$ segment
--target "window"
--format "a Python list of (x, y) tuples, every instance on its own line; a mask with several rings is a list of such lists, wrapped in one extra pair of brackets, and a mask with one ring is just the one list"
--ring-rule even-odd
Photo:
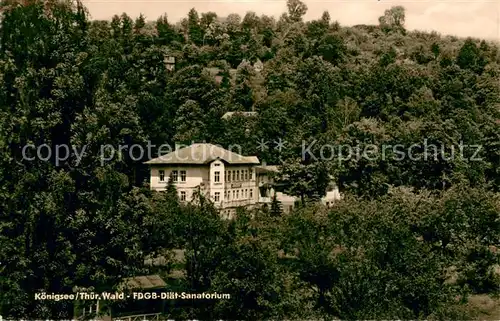
[(220, 192), (215, 192), (215, 201), (218, 202), (220, 201)]
[(253, 189), (250, 189), (250, 198), (253, 198)]
[(220, 173), (219, 171), (215, 171), (214, 176), (215, 174), (214, 181), (216, 182), (220, 182)]
[(233, 170), (232, 173), (232, 180), (235, 181), (236, 179), (236, 171)]
[(225, 171), (224, 174), (224, 181), (227, 181), (227, 171)]
[(227, 200), (227, 191), (224, 191), (224, 200)]
[(246, 180), (248, 180), (248, 170), (245, 170), (244, 173), (245, 177), (243, 178)]
[(221, 164), (218, 163), (214, 164), (214, 166), (221, 166), (219, 165)]
[(233, 200), (236, 198), (235, 195), (236, 191), (234, 190), (232, 191), (233, 197), (232, 196)]
[(227, 181), (229, 181), (230, 183), (231, 179), (231, 171), (227, 171)]
[(181, 179), (182, 182), (185, 182), (186, 180), (186, 172), (187, 171), (184, 170), (180, 171)]
[(245, 198), (247, 198), (248, 194), (248, 189), (245, 189)]
[(249, 180), (252, 180), (253, 178), (253, 171), (251, 168), (249, 171)]
[(237, 170), (236, 179), (238, 182), (240, 179), (240, 172), (241, 171)]
[(239, 190), (236, 190), (236, 199), (239, 199)]
[(181, 201), (185, 201), (186, 199), (186, 193), (185, 191), (181, 191), (180, 194), (180, 199)]
[(165, 181), (165, 171), (163, 170), (159, 170), (159, 179), (161, 182)]
[(177, 182), (178, 180), (178, 171), (174, 170), (176, 171), (172, 171), (172, 178), (174, 182)]

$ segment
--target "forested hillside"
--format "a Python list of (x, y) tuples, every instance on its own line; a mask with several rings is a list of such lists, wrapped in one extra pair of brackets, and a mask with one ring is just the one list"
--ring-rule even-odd
[[(402, 6), (381, 13), (380, 25), (344, 27), (331, 20), (327, 11), (315, 21), (302, 21), (307, 8), (300, 0), (288, 0), (279, 19), (253, 14), (221, 16), (191, 10), (181, 22), (169, 21), (167, 13), (151, 23), (143, 16), (134, 21), (124, 13), (108, 21), (92, 21), (81, 3), (28, 0), (3, 2), (0, 25), (0, 316), (16, 319), (72, 318), (72, 301), (34, 301), (35, 292), (71, 293), (74, 286), (93, 287), (96, 291), (111, 290), (124, 277), (157, 272), (167, 278), (173, 270), (184, 272), (179, 284), (185, 291), (231, 293), (231, 300), (198, 302), (170, 308), (171, 318), (221, 319), (467, 319), (475, 315), (467, 306), (468, 294), (497, 294), (500, 281), (494, 271), (500, 243), (500, 51), (497, 43), (405, 30)], [(244, 155), (256, 155), (268, 164), (280, 165), (279, 178), (288, 193), (301, 198), (301, 208), (285, 216), (278, 206), (251, 213), (242, 210), (235, 221), (222, 221), (208, 200), (188, 205), (179, 204), (173, 185), (166, 194), (148, 190), (148, 168), (142, 163), (158, 155), (158, 145), (204, 141), (224, 146), (239, 145)], [(370, 156), (341, 159), (332, 147), (345, 146), (355, 149), (397, 145), (412, 149), (413, 156), (377, 149)], [(184, 248), (186, 263), (153, 269), (144, 265), (145, 257)], [(345, 197), (329, 209), (316, 204), (332, 177)], [(103, 160), (103, 146), (133, 146), (154, 146), (150, 155), (124, 150)], [(255, 111), (257, 117), (221, 117), (231, 111)], [(439, 157), (427, 157), (423, 144), (438, 146)], [(175, 71), (167, 68), (168, 57), (175, 57)], [(278, 138), (287, 143), (276, 149)], [(268, 142), (266, 150), (258, 142)]]

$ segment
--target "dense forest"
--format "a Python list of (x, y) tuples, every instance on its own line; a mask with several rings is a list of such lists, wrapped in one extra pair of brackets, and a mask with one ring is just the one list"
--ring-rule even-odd
[[(500, 55), (498, 43), (406, 30), (404, 7), (394, 7), (381, 14), (378, 25), (341, 26), (326, 13), (314, 21), (303, 21), (307, 6), (299, 0), (288, 0), (279, 19), (250, 12), (222, 17), (192, 9), (181, 22), (171, 22), (166, 13), (151, 23), (142, 16), (134, 20), (122, 13), (109, 21), (92, 21), (81, 2), (27, 0), (2, 2), (0, 36), (0, 314), (5, 319), (72, 319), (73, 301), (35, 301), (35, 292), (72, 293), (74, 286), (92, 288), (97, 291), (112, 290), (123, 277), (158, 273), (168, 280), (174, 271), (181, 272), (176, 284), (185, 291), (231, 293), (231, 300), (198, 301), (170, 307), (168, 317), (178, 319), (460, 319), (474, 318), (467, 299), (476, 294), (498, 295), (500, 230)], [(101, 146), (173, 144), (205, 141), (223, 146), (240, 145), (244, 155), (257, 155), (261, 161), (279, 166), (278, 178), (288, 192), (302, 201), (292, 213), (284, 215), (278, 203), (263, 210), (239, 210), (236, 220), (221, 220), (211, 202), (200, 195), (195, 203), (180, 203), (173, 185), (165, 192), (149, 191), (148, 169), (144, 164), (152, 155), (135, 155), (126, 150), (103, 163)], [(343, 160), (327, 156), (321, 146), (414, 146), (415, 157), (395, 157), (394, 151)], [(344, 197), (328, 209), (316, 202), (332, 178)], [(423, 141), (440, 147), (441, 157), (424, 157)], [(145, 266), (145, 259), (161, 254), (168, 259), (164, 267)], [(285, 148), (259, 148), (258, 141), (286, 140)], [(230, 111), (254, 111), (256, 116), (221, 117)], [(185, 260), (179, 263), (170, 254), (175, 248), (184, 250)], [(46, 146), (38, 154), (25, 146)], [(169, 56), (175, 58), (175, 69), (168, 67)], [(304, 143), (312, 148), (303, 158)]]

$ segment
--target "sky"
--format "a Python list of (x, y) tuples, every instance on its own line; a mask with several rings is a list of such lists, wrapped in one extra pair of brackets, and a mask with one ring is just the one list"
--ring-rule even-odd
[[(462, 37), (473, 37), (496, 40), (500, 40), (500, 0), (471, 0), (467, 1), (457, 0), (420, 0), (406, 1), (362, 0), (302, 0), (308, 5), (308, 11), (304, 20), (318, 19), (325, 10), (329, 11), (332, 21), (337, 20), (342, 26), (349, 26), (359, 24), (378, 24), (378, 17), (382, 15), (386, 9), (398, 5), (404, 6), (406, 10), (406, 26), (407, 30), (436, 31), (444, 35), (452, 35)], [(200, 13), (210, 11), (216, 12), (218, 16), (226, 16), (231, 13), (237, 13), (242, 16), (249, 11), (253, 11), (259, 15), (264, 14), (279, 17), (286, 9), (286, 0), (82, 0), (90, 12), (92, 19), (109, 19), (115, 14), (125, 13), (134, 18), (142, 14), (149, 20), (155, 20), (164, 13), (168, 15), (170, 22), (176, 22), (187, 16), (188, 11), (193, 7)]]

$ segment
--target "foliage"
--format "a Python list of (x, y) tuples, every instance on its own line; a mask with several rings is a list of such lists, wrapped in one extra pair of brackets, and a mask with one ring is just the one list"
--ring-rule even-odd
[[(460, 299), (469, 291), (489, 294), (499, 287), (498, 275), (493, 271), (498, 260), (500, 169), (500, 54), (496, 43), (404, 30), (405, 9), (397, 6), (385, 11), (379, 26), (342, 27), (325, 12), (316, 20), (304, 22), (307, 6), (299, 0), (287, 0), (285, 13), (278, 19), (249, 12), (243, 18), (234, 13), (224, 18), (210, 12), (200, 14), (193, 8), (179, 24), (173, 24), (164, 14), (151, 24), (143, 15), (134, 20), (125, 14), (116, 15), (109, 21), (91, 21), (80, 1), (2, 1), (0, 28), (0, 315), (8, 319), (72, 319), (72, 302), (33, 300), (36, 292), (70, 293), (76, 285), (101, 291), (114, 289), (122, 278), (153, 272), (143, 260), (175, 248), (186, 250), (185, 276), (180, 285), (188, 292), (218, 291), (231, 293), (233, 300), (211, 301), (172, 310), (173, 318), (303, 319), (460, 318)], [(201, 192), (188, 205), (179, 201), (173, 181), (168, 184), (166, 194), (147, 189), (149, 171), (143, 162), (160, 154), (159, 145), (200, 141), (242, 146), (242, 154), (255, 155), (269, 164), (281, 165), (276, 178), (284, 191), (301, 199), (302, 207), (290, 215), (284, 214), (275, 198), (269, 211), (239, 212), (236, 222), (221, 221), (217, 210)], [(333, 178), (346, 197), (329, 210), (316, 203)], [(228, 111), (256, 111), (257, 117), (221, 119)], [(348, 158), (338, 152), (339, 145), (359, 153)], [(269, 149), (257, 150), (255, 141), (269, 141)], [(280, 139), (286, 142), (281, 149), (270, 145)], [(175, 58), (175, 69), (165, 67), (171, 57)], [(456, 275), (453, 283), (445, 275), (452, 269)], [(362, 152), (375, 146), (379, 148), (366, 157)], [(310, 151), (302, 158), (303, 147), (312, 144)], [(429, 156), (428, 144), (437, 147)], [(219, 66), (218, 75), (212, 74), (212, 67)], [(136, 145), (149, 152), (137, 153)], [(260, 59), (263, 69), (254, 68)]]

